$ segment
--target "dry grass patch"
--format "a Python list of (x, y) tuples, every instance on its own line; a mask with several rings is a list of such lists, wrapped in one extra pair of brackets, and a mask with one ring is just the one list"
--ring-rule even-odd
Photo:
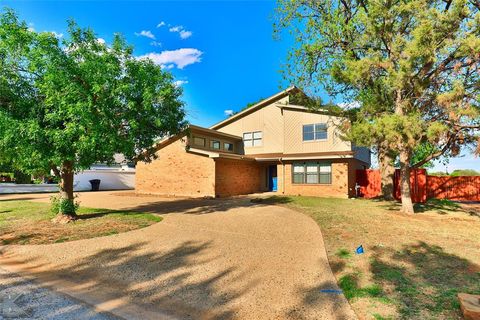
[(152, 214), (127, 211), (110, 210), (106, 209), (80, 208), (78, 212), (79, 219), (66, 225), (55, 224), (50, 221), (54, 216), (50, 211), (50, 205), (46, 203), (33, 202), (22, 200), (2, 200), (0, 203), (0, 244), (41, 244), (54, 243), (105, 236), (124, 232), (140, 228), (146, 227), (155, 223), (161, 221), (161, 217)]
[[(467, 210), (454, 203), (446, 201), (435, 201), (417, 207), (418, 214), (408, 215), (398, 213), (398, 203), (369, 200), (298, 197), (273, 197), (262, 201), (282, 204), (310, 215), (321, 227), (330, 263), (338, 282), (360, 319), (462, 319), (456, 294), (460, 292), (480, 294), (480, 216), (471, 207)], [(355, 249), (362, 244), (366, 253), (359, 255), (355, 254)]]

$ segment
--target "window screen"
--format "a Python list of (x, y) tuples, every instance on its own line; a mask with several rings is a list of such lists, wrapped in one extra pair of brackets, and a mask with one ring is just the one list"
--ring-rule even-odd
[(315, 124), (315, 140), (323, 140), (327, 139), (327, 126), (325, 123), (321, 123), (319, 124)]
[(306, 175), (307, 173), (306, 179), (306, 183), (310, 184), (314, 184), (318, 183), (318, 164), (316, 163), (307, 163), (306, 166)]
[(231, 143), (229, 143), (225, 142), (224, 145), (224, 150), (229, 151), (233, 151), (234, 149), (234, 145)]
[(194, 140), (193, 138), (194, 145), (205, 147), (205, 138), (198, 137), (194, 137)]
[(263, 133), (260, 131), (256, 131), (258, 132), (248, 132), (243, 134), (243, 139), (245, 148), (246, 147), (259, 146), (263, 145), (262, 144)]
[(262, 145), (262, 141), (263, 133), (261, 132), (253, 132), (253, 146), (260, 146)]
[(305, 169), (305, 167), (303, 163), (294, 163), (293, 166), (293, 183), (300, 184), (304, 183)]
[(210, 142), (212, 150), (213, 149), (219, 150), (221, 147), (220, 141), (215, 140), (211, 140)]
[(303, 141), (310, 141), (314, 140), (315, 136), (314, 133), (314, 125), (304, 125), (303, 128)]
[(331, 163), (317, 162), (300, 163), (298, 162), (293, 164), (292, 180), (294, 184), (331, 184), (332, 179), (331, 174)]
[(328, 138), (327, 124), (323, 123), (319, 123), (317, 124), (313, 124), (303, 125), (303, 141), (325, 140)]

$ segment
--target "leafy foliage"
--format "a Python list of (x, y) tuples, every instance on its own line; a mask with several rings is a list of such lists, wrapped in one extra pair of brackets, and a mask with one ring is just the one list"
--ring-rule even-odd
[(53, 170), (62, 179), (60, 186), (72, 201), (73, 195), (73, 173), (97, 162), (112, 163), (114, 153), (123, 153), (127, 159), (150, 161), (154, 156), (155, 142), (158, 138), (177, 133), (185, 128), (185, 111), (180, 97), (182, 93), (181, 88), (175, 85), (173, 76), (150, 60), (139, 60), (133, 54), (133, 48), (127, 44), (121, 35), (116, 34), (110, 47), (99, 40), (91, 29), (82, 29), (73, 21), (69, 21), (68, 36), (61, 41), (51, 33), (43, 32), (39, 33), (29, 30), (25, 22), (20, 21), (12, 10), (6, 9), (0, 16), (0, 154), (9, 156), (14, 167), (23, 171)]
[[(359, 102), (358, 110), (350, 123), (344, 123), (347, 138), (359, 145), (375, 146), (387, 152), (396, 152), (399, 156), (402, 173), (402, 194), (409, 193), (407, 181), (409, 166), (421, 166), (442, 155), (457, 156), (462, 146), (470, 145), (480, 154), (480, 105), (477, 94), (480, 84), (480, 3), (473, 1), (460, 0), (442, 1), (406, 0), (401, 2), (350, 0), (280, 0), (278, 8), (277, 31), (288, 27), (295, 37), (297, 46), (291, 50), (289, 62), (285, 69), (286, 76), (314, 93), (325, 88), (332, 95), (340, 95), (345, 99)], [(416, 150), (420, 145), (433, 147), (428, 149)], [(411, 163), (415, 151), (417, 163)]]
[(76, 212), (79, 207), (79, 202), (77, 201), (71, 201), (67, 199), (63, 199), (63, 198), (57, 195), (58, 196), (51, 196), (50, 199), (51, 205), (50, 209), (52, 214), (57, 214), (60, 212)]
[(480, 176), (480, 172), (477, 171), (472, 169), (459, 169), (455, 170), (449, 175), (454, 176)]

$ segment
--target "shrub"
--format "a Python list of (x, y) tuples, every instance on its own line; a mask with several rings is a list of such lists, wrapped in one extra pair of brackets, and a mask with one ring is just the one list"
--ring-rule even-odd
[(59, 195), (55, 195), (50, 197), (51, 205), (51, 213), (55, 214), (56, 215), (60, 213), (60, 212), (69, 213), (74, 213), (78, 210), (79, 206), (79, 205), (78, 201), (70, 200), (66, 199), (62, 199)]

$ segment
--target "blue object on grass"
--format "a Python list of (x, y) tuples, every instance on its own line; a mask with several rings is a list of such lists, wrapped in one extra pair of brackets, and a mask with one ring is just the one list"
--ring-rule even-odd
[(342, 292), (342, 290), (330, 289), (323, 289), (319, 291), (323, 293), (328, 293), (341, 294)]
[(363, 245), (360, 245), (356, 250), (356, 254), (363, 254), (364, 252)]

